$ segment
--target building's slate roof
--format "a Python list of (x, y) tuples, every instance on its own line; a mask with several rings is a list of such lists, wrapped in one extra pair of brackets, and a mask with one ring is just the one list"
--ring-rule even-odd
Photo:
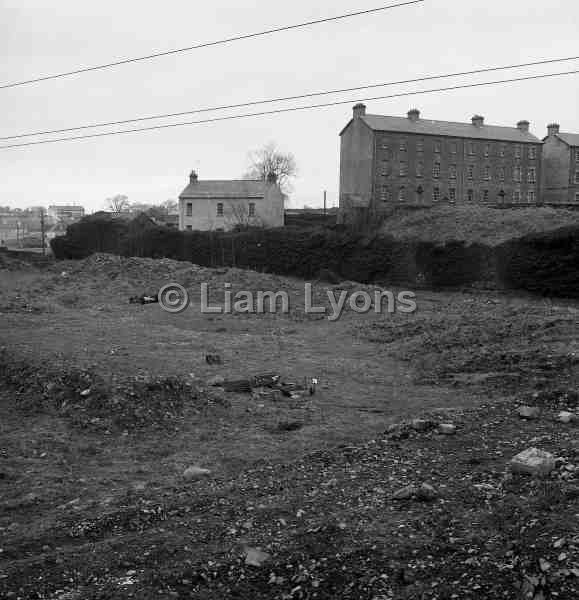
[(579, 134), (575, 133), (562, 133), (564, 132), (557, 134), (557, 136), (570, 146), (579, 146)]
[(264, 198), (264, 186), (263, 180), (198, 180), (189, 184), (182, 192), (179, 197), (190, 199), (209, 199), (213, 198), (217, 199), (252, 198)]
[(365, 115), (361, 117), (370, 128), (377, 131), (423, 134), (450, 137), (529, 143), (542, 143), (535, 135), (521, 131), (517, 128), (491, 125), (476, 126), (471, 123), (465, 123), (420, 119), (416, 121), (412, 121), (406, 117), (383, 116), (377, 115)]

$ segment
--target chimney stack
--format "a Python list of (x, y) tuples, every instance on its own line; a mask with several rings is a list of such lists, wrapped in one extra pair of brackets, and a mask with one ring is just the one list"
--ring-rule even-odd
[(553, 135), (559, 134), (560, 129), (560, 125), (556, 123), (552, 123), (547, 126), (548, 134), (548, 136), (555, 136)]
[(353, 108), (353, 117), (354, 119), (359, 118), (365, 115), (366, 113), (366, 106), (362, 103), (357, 103)]
[(529, 131), (529, 121), (525, 120), (522, 120), (517, 123), (517, 127), (521, 132), (528, 133)]
[(197, 182), (198, 178), (198, 176), (195, 170), (192, 170), (190, 174), (190, 183), (194, 183)]
[(480, 115), (474, 115), (471, 120), (473, 125), (476, 127), (482, 127), (484, 123), (484, 117)]
[(414, 109), (409, 110), (407, 114), (408, 119), (413, 122), (417, 122), (419, 120), (420, 116), (420, 112), (418, 109), (414, 108)]

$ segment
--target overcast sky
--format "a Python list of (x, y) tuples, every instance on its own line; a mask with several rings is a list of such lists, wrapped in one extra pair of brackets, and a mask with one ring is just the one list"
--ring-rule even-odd
[[(282, 96), (539, 59), (578, 55), (579, 2), (575, 0), (428, 0), (420, 4), (110, 69), (16, 88), (0, 90), (0, 136)], [(337, 107), (10, 150), (0, 150), (0, 205), (21, 206), (80, 203), (91, 212), (102, 208), (107, 197), (124, 193), (131, 201), (155, 203), (179, 196), (193, 167), (202, 179), (240, 178), (246, 167), (247, 152), (271, 141), (294, 153), (300, 170), (289, 205), (320, 205), (325, 188), (331, 205), (337, 203), (339, 168), (339, 132), (351, 117), (351, 104)], [(4, 83), (294, 23), (387, 4), (384, 0), (281, 1), (269, 0), (170, 0), (163, 2), (104, 0), (89, 3), (76, 0), (0, 0), (0, 83)], [(562, 130), (579, 132), (578, 97), (579, 77), (573, 76), (405, 98), (367, 102), (369, 113), (403, 115), (412, 106), (420, 109), (424, 118), (466, 121), (475, 113), (484, 114), (487, 124), (512, 125), (523, 118), (531, 121), (531, 131), (542, 138), (550, 121), (560, 122)], [(579, 69), (579, 61), (477, 77), (478, 81), (535, 73)], [(334, 96), (327, 100), (355, 99), (407, 90), (410, 85)], [(448, 85), (445, 81), (411, 86), (416, 89)]]

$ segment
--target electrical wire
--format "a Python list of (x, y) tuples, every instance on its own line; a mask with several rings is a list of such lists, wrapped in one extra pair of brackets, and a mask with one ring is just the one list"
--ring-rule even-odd
[(261, 116), (285, 113), (319, 108), (330, 107), (364, 101), (381, 100), (416, 95), (479, 87), (534, 80), (569, 75), (578, 74), (579, 70), (545, 74), (485, 82), (475, 83), (423, 90), (399, 93), (382, 96), (345, 100), (326, 103), (277, 109), (273, 110), (211, 118), (201, 120), (167, 124), (109, 132), (102, 132), (82, 135), (20, 143), (0, 146), (0, 149), (6, 149), (45, 144), (117, 135), (139, 132), (157, 130), (189, 125), (194, 125)]
[(0, 137), (0, 141), (35, 136), (70, 132), (95, 128), (139, 122), (208, 112), (246, 107), (279, 102), (316, 97), (320, 96), (405, 84), (491, 72), (533, 66), (576, 60), (579, 56), (554, 59), (548, 59), (511, 65), (489, 67), (467, 71), (444, 74), (425, 76), (413, 79), (371, 84), (354, 87), (313, 92), (297, 95), (251, 101), (241, 103), (201, 108), (178, 112), (138, 117), (129, 119), (96, 123), (92, 123), (71, 127), (50, 130), (22, 133), (9, 136)]
[(291, 25), (282, 26), (254, 33), (237, 35), (233, 37), (197, 44), (186, 47), (152, 53), (148, 55), (123, 59), (103, 64), (87, 67), (82, 67), (66, 72), (36, 77), (26, 80), (8, 83), (0, 84), (0, 89), (6, 89), (80, 74), (138, 62), (150, 60), (162, 57), (190, 51), (268, 35), (272, 34), (345, 19), (358, 16), (371, 14), (391, 9), (423, 3), (427, 0), (409, 0), (396, 4), (386, 5), (370, 9), (357, 11), (330, 17), (318, 19)]

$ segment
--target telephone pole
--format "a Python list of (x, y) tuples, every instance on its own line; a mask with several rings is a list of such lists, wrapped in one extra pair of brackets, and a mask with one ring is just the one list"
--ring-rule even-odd
[(325, 217), (327, 213), (327, 194), (326, 190), (324, 190), (323, 197), (323, 213)]
[(41, 208), (40, 213), (41, 234), (42, 254), (44, 257), (46, 253), (45, 227), (45, 223), (44, 208)]

